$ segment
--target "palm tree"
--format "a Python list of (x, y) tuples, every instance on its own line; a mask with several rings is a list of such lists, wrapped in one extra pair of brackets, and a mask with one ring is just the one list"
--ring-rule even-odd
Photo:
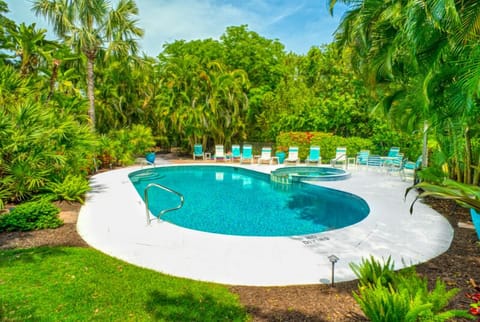
[[(452, 124), (464, 126), (458, 133), (465, 133), (465, 148), (457, 148), (453, 151), (457, 177), (461, 172), (459, 166), (460, 162), (464, 168), (465, 177), (470, 177), (471, 152), (468, 147), (470, 133), (467, 120), (474, 115), (480, 81), (480, 56), (478, 34), (480, 27), (480, 5), (478, 1), (472, 0), (441, 1), (435, 0), (418, 1), (408, 0), (381, 1), (377, 0), (344, 0), (343, 3), (350, 5), (350, 9), (344, 17), (338, 30), (337, 37), (344, 47), (353, 48), (357, 69), (382, 97), (390, 116), (397, 115), (411, 115), (407, 122), (411, 124), (417, 123), (420, 131), (423, 122), (423, 132), (442, 133), (449, 132), (450, 145), (457, 146), (458, 134), (452, 135)], [(424, 166), (427, 162), (426, 142), (424, 138)], [(337, 1), (331, 0), (330, 4), (331, 10)]]
[(95, 129), (94, 69), (94, 65), (101, 47), (107, 44), (106, 57), (113, 55), (123, 56), (136, 53), (138, 49), (136, 38), (143, 36), (143, 30), (137, 27), (137, 22), (133, 17), (138, 15), (138, 8), (133, 0), (120, 0), (116, 8), (112, 9), (109, 1), (105, 0), (35, 0), (33, 8), (36, 15), (44, 15), (53, 26), (55, 33), (61, 38), (65, 40), (67, 44), (86, 57), (87, 63), (86, 67), (87, 73), (87, 94), (89, 102), (89, 114), (92, 128)]
[(35, 23), (27, 26), (22, 22), (18, 27), (12, 28), (9, 30), (11, 37), (11, 47), (15, 52), (16, 56), (20, 56), (20, 72), (22, 76), (24, 76), (30, 73), (38, 71), (41, 65), (47, 63), (51, 59), (53, 50), (59, 47), (57, 43), (44, 39), (47, 31), (44, 29), (36, 29)]

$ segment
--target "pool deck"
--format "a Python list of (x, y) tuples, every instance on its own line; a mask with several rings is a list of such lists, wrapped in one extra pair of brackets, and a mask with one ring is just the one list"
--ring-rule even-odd
[[(361, 197), (368, 203), (371, 211), (367, 218), (356, 224), (342, 229), (310, 235), (287, 237), (253, 237), (231, 236), (208, 233), (187, 229), (162, 221), (154, 221), (148, 226), (146, 222), (145, 205), (128, 178), (128, 174), (141, 168), (137, 166), (97, 174), (91, 178), (92, 191), (88, 193), (86, 202), (80, 211), (77, 228), (83, 239), (94, 248), (130, 263), (175, 276), (232, 285), (270, 286), (331, 283), (332, 266), (327, 256), (334, 254), (340, 259), (335, 265), (335, 282), (356, 279), (348, 263), (358, 263), (364, 258), (372, 256), (381, 259), (391, 256), (397, 268), (424, 262), (439, 255), (449, 249), (453, 236), (453, 229), (445, 218), (420, 201), (415, 204), (413, 216), (408, 212), (415, 195), (412, 191), (405, 201), (404, 194), (410, 183), (401, 181), (399, 177), (364, 169), (351, 170), (351, 178), (340, 181), (312, 182), (319, 185), (352, 193)], [(235, 165), (268, 173), (279, 166), (259, 165)], [(229, 162), (218, 164), (229, 166)]]

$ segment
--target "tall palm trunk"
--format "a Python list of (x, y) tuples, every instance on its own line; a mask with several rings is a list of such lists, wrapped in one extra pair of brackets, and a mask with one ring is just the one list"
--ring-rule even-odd
[(89, 102), (89, 106), (88, 113), (91, 123), (92, 131), (95, 131), (95, 109), (94, 86), (94, 62), (95, 56), (94, 52), (90, 51), (86, 53), (87, 59), (87, 95)]
[(425, 168), (428, 166), (428, 133), (429, 125), (427, 120), (424, 121), (423, 134), (423, 138), (422, 157), (422, 167)]
[(464, 179), (464, 183), (470, 184), (472, 180), (471, 166), (472, 158), (472, 150), (471, 139), (470, 135), (469, 126), (466, 126), (464, 133), (465, 139), (465, 152)]

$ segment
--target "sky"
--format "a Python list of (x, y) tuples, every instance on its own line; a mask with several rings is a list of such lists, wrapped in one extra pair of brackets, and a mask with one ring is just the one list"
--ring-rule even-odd
[[(219, 39), (228, 26), (248, 25), (248, 30), (253, 31), (268, 39), (277, 39), (284, 45), (287, 52), (294, 52), (298, 54), (306, 54), (311, 47), (329, 43), (333, 40), (333, 35), (346, 8), (339, 5), (335, 7), (334, 16), (330, 15), (328, 8), (328, 0), (302, 0), (298, 1), (284, 0), (142, 0), (135, 0), (139, 10), (138, 25), (146, 31), (144, 37), (140, 40), (141, 50), (150, 56), (157, 56), (162, 50), (164, 44), (173, 42), (176, 40)], [(38, 28), (52, 29), (43, 17), (36, 17), (31, 10), (33, 0), (5, 0), (10, 11), (6, 16), (18, 24), (22, 22), (29, 24), (35, 22)], [(53, 33), (48, 33), (47, 38), (56, 39)]]

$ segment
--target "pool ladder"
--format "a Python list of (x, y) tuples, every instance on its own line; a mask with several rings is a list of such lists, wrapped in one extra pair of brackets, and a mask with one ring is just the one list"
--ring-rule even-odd
[(174, 194), (178, 196), (180, 199), (180, 203), (176, 207), (172, 208), (165, 209), (159, 212), (157, 219), (160, 219), (161, 216), (167, 212), (176, 210), (181, 209), (184, 203), (184, 196), (180, 193), (167, 187), (160, 184), (155, 183), (151, 183), (146, 186), (146, 187), (144, 191), (144, 196), (146, 208), (147, 224), (150, 224), (151, 222), (150, 214), (149, 209), (149, 204), (148, 193), (149, 189), (155, 187)]

